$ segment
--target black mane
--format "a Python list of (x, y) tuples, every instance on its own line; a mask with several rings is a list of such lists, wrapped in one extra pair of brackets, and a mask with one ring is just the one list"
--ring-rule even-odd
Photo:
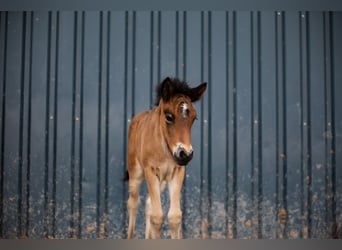
[[(190, 97), (190, 99), (192, 99), (193, 91), (192, 93), (192, 88), (184, 81), (182, 81), (177, 78), (171, 78), (167, 77), (163, 82), (159, 83), (156, 87), (156, 93), (157, 99), (156, 97), (155, 105), (158, 106), (159, 104), (160, 99), (162, 99), (162, 98), (166, 101), (176, 95), (181, 94)], [(167, 92), (169, 93), (168, 94), (166, 98), (164, 93), (163, 92), (163, 87), (166, 81), (172, 86), (172, 90)]]

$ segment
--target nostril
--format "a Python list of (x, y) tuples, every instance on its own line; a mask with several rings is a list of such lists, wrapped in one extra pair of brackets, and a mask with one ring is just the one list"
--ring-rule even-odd
[(193, 157), (193, 151), (191, 151), (189, 155), (188, 154), (189, 158), (191, 158)]
[(182, 150), (179, 152), (179, 156), (181, 159), (185, 159), (187, 156), (184, 150)]
[(193, 154), (193, 151), (189, 152), (189, 153), (187, 152), (183, 149), (180, 150), (178, 155), (180, 159), (184, 160), (187, 159), (192, 158)]
[(193, 155), (193, 151), (188, 152), (183, 148), (180, 147), (174, 155), (175, 159), (179, 165), (185, 165), (192, 159)]

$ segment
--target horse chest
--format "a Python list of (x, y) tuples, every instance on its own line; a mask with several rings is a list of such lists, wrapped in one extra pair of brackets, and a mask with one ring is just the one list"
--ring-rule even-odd
[(166, 162), (155, 166), (151, 166), (151, 168), (154, 174), (157, 176), (160, 181), (165, 181), (167, 182), (171, 180), (174, 174), (175, 170), (178, 166), (177, 166), (172, 162), (168, 161)]

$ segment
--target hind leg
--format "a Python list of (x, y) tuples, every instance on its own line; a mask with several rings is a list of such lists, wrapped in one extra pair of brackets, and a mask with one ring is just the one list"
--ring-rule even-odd
[(146, 220), (146, 224), (145, 235), (145, 239), (151, 239), (151, 233), (150, 235), (151, 229), (150, 221), (151, 215), (151, 201), (149, 193), (148, 195), (147, 193), (146, 200), (145, 214)]
[(134, 169), (129, 169), (129, 198), (127, 203), (127, 207), (129, 216), (128, 237), (128, 239), (132, 239), (133, 237), (137, 212), (140, 204), (140, 199), (139, 197), (140, 189), (143, 179), (143, 173), (141, 170), (140, 166), (136, 165)]

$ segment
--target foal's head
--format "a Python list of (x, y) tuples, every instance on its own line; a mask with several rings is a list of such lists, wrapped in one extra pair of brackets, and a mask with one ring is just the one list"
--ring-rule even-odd
[(194, 88), (189, 87), (185, 82), (180, 81), (177, 79), (166, 78), (157, 88), (157, 93), (158, 97), (157, 102), (161, 110), (160, 117), (160, 121), (164, 137), (168, 147), (174, 159), (178, 165), (185, 165), (192, 159), (193, 153), (193, 149), (191, 143), (191, 128), (193, 123), (196, 118), (196, 111), (192, 104), (192, 103), (197, 101), (201, 98), (207, 87), (207, 83), (204, 83)]

